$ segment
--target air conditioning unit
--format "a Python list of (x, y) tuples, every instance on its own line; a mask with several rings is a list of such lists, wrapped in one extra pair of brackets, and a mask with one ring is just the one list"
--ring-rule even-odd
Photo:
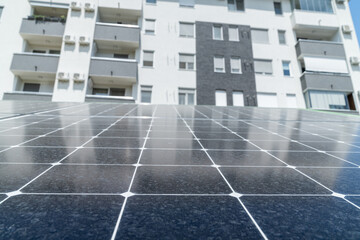
[(85, 79), (83, 75), (84, 74), (74, 73), (73, 78), (74, 83), (81, 83), (85, 82)]
[(68, 73), (60, 72), (59, 72), (57, 76), (57, 79), (62, 82), (68, 82), (69, 80), (69, 75)]
[(336, 0), (336, 2), (340, 4), (344, 4), (345, 2), (345, 0)]
[(81, 11), (81, 4), (79, 2), (73, 1), (72, 1), (70, 5), (71, 9), (74, 11)]
[(88, 12), (94, 12), (95, 10), (95, 6), (93, 4), (89, 3), (85, 3), (85, 11)]
[(343, 33), (348, 34), (349, 34), (353, 31), (352, 30), (349, 25), (343, 25), (342, 28)]
[(357, 57), (353, 57), (355, 56), (351, 57), (350, 58), (350, 63), (353, 65), (359, 65), (360, 63), (360, 59)]
[(84, 36), (80, 36), (79, 39), (79, 44), (83, 46), (88, 46), (90, 43), (90, 39), (89, 38)]
[(72, 45), (75, 44), (76, 41), (74, 36), (69, 35), (65, 35), (64, 38), (65, 45), (66, 44)]

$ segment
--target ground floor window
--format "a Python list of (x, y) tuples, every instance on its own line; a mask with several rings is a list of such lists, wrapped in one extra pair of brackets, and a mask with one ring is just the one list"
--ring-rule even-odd
[(152, 86), (141, 86), (141, 103), (151, 103), (152, 93)]
[(93, 95), (112, 96), (125, 96), (125, 91), (127, 91), (123, 88), (93, 88)]
[(179, 88), (179, 105), (194, 105), (195, 103), (195, 90), (193, 89)]
[(343, 92), (320, 91), (308, 91), (307, 94), (306, 98), (308, 102), (309, 107), (315, 109), (321, 109), (334, 110), (341, 109), (348, 110), (350, 109), (347, 94)]
[(34, 83), (24, 83), (23, 91), (28, 92), (39, 92), (40, 90), (40, 84)]
[(244, 106), (244, 95), (242, 91), (233, 91), (233, 106)]
[(215, 94), (215, 98), (216, 106), (227, 106), (227, 94), (225, 90), (216, 90)]

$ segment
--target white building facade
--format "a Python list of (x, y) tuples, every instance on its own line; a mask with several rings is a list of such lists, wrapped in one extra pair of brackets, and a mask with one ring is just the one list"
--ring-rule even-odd
[(14, 1), (0, 0), (0, 29), (3, 34), (0, 40), (1, 55), (0, 62), (0, 97), (5, 100), (36, 100), (62, 102), (124, 102), (168, 104), (277, 107), (284, 108), (305, 108), (348, 111), (359, 111), (360, 75), (358, 43), (347, 0), (77, 0), (20, 0)]

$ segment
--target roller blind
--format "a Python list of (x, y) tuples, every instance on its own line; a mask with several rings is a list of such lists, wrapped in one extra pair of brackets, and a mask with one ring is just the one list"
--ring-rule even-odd
[(194, 55), (186, 54), (180, 54), (179, 60), (181, 61), (179, 62), (194, 62)]
[(258, 93), (257, 97), (258, 99), (258, 106), (261, 107), (278, 107), (277, 96), (275, 93)]
[(272, 74), (272, 61), (270, 60), (254, 60), (254, 68), (256, 73), (268, 74)]
[(348, 71), (347, 64), (345, 59), (332, 59), (313, 57), (304, 57), (305, 67), (306, 71), (324, 72), (335, 73), (348, 73)]
[(227, 95), (226, 91), (222, 90), (216, 90), (215, 96), (216, 102), (216, 106), (227, 106)]
[(225, 70), (225, 66), (224, 59), (223, 57), (214, 57), (214, 63), (215, 71), (223, 71)]
[(154, 52), (148, 51), (144, 51), (143, 60), (146, 61), (153, 61), (153, 58)]
[(268, 29), (252, 29), (251, 32), (253, 42), (258, 43), (269, 43)]
[(150, 19), (146, 19), (145, 22), (145, 30), (148, 31), (154, 32), (155, 30), (155, 20)]
[(238, 91), (234, 91), (233, 94), (233, 106), (244, 106), (244, 99), (243, 92)]
[(239, 41), (239, 32), (237, 27), (229, 27), (229, 40), (232, 41)]
[(190, 23), (180, 23), (180, 36), (191, 37), (195, 36), (194, 35), (194, 24)]

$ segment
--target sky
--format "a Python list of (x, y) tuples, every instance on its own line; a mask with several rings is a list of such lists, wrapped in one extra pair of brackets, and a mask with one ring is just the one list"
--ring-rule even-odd
[(356, 30), (359, 43), (360, 46), (360, 0), (351, 0), (350, 3), (350, 9), (352, 14), (353, 20)]

